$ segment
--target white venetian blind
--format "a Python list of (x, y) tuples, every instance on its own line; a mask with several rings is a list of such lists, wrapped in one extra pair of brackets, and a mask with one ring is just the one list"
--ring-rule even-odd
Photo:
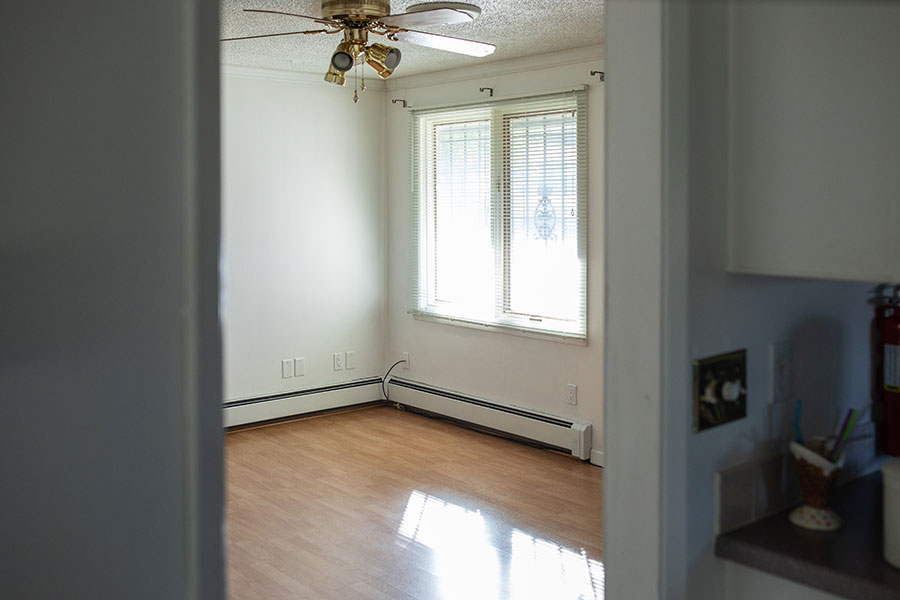
[(584, 340), (586, 336), (586, 91), (573, 92), (443, 109), (414, 111), (412, 119), (412, 164), (414, 205), (413, 234), (416, 243), (412, 313), (420, 316)]

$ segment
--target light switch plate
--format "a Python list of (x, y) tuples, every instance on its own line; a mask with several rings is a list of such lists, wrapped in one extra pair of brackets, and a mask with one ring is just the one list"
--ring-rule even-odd
[(693, 394), (694, 432), (700, 432), (739, 419), (745, 418), (747, 414), (747, 406), (746, 349), (700, 359), (693, 360)]
[(305, 376), (305, 358), (294, 358), (294, 375), (297, 377)]
[(282, 378), (292, 378), (294, 375), (294, 361), (290, 359), (283, 359), (282, 362)]

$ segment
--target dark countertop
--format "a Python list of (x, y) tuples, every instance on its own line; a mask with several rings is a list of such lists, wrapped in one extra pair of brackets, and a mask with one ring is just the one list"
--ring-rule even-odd
[(893, 567), (883, 559), (883, 502), (881, 472), (876, 472), (835, 489), (831, 494), (830, 506), (844, 521), (843, 527), (835, 532), (814, 532), (797, 527), (788, 521), (788, 509), (729, 533), (718, 536), (715, 549), (716, 556), (844, 597), (863, 600), (900, 599), (900, 570)]

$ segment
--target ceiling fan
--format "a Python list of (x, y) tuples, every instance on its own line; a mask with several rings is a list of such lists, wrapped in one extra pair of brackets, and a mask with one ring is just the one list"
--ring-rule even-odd
[(325, 80), (343, 86), (346, 79), (346, 72), (363, 61), (369, 64), (382, 79), (390, 76), (401, 60), (401, 50), (379, 43), (368, 44), (369, 33), (379, 35), (392, 42), (405, 42), (481, 58), (493, 53), (496, 47), (491, 44), (408, 29), (413, 27), (471, 22), (481, 14), (481, 8), (471, 4), (455, 2), (429, 2), (410, 6), (405, 13), (390, 15), (390, 0), (321, 0), (322, 17), (314, 17), (279, 11), (246, 8), (243, 12), (273, 14), (302, 19), (321, 26), (317, 29), (221, 39), (231, 41), (306, 34), (334, 34), (343, 32), (343, 38), (332, 56)]

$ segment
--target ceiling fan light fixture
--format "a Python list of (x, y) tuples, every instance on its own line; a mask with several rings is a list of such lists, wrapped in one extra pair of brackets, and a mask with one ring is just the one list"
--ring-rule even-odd
[(369, 46), (366, 50), (366, 62), (383, 78), (389, 77), (401, 61), (402, 55), (399, 49), (376, 43)]
[(328, 70), (324, 78), (326, 82), (333, 83), (340, 86), (344, 86), (346, 81), (345, 73), (335, 69), (333, 65), (330, 65)]
[(349, 29), (344, 32), (345, 36), (344, 41), (338, 44), (337, 48), (331, 58), (331, 66), (338, 71), (343, 72), (349, 71), (363, 57), (359, 56), (365, 51), (365, 46), (367, 39), (367, 30)]
[(331, 68), (343, 73), (349, 71), (353, 66), (355, 62), (355, 57), (358, 53), (354, 47), (354, 44), (346, 42), (341, 42), (331, 57)]
[(349, 53), (339, 50), (334, 53), (331, 59), (331, 68), (343, 73), (348, 71), (353, 67), (354, 61), (353, 57)]
[(390, 42), (404, 42), (475, 57), (484, 57), (494, 52), (495, 48), (493, 44), (421, 31), (409, 27), (465, 23), (476, 19), (482, 12), (477, 5), (460, 2), (426, 2), (408, 6), (405, 13), (390, 14), (390, 0), (321, 0), (322, 17), (313, 17), (285, 11), (266, 9), (244, 9), (243, 13), (277, 15), (305, 20), (311, 29), (281, 33), (271, 33), (221, 39), (229, 42), (242, 40), (311, 34), (330, 34), (343, 33), (343, 39), (330, 58), (328, 70), (324, 78), (328, 82), (343, 86), (346, 82), (346, 73), (365, 60), (383, 79), (389, 77), (401, 61), (402, 54), (399, 49), (382, 44), (367, 45), (370, 32), (382, 36)]

